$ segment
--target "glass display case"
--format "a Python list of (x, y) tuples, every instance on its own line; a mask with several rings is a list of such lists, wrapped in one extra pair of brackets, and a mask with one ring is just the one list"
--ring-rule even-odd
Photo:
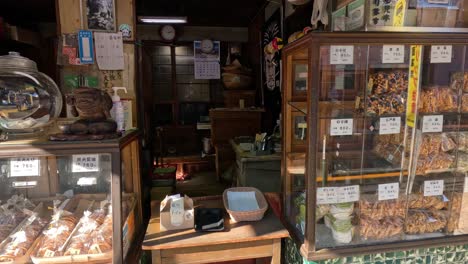
[(468, 1), (464, 0), (443, 0), (439, 1), (429, 0), (356, 0), (336, 0), (332, 8), (331, 31), (414, 31), (437, 32), (468, 32), (468, 15), (467, 11)]
[(40, 139), (10, 141), (0, 142), (0, 263), (134, 263), (128, 258), (133, 250), (139, 250), (132, 245), (142, 234), (142, 214), (139, 154), (139, 133), (131, 130), (119, 139), (102, 141), (60, 142), (52, 142)]
[[(292, 236), (301, 247), (301, 254), (309, 260), (319, 260), (341, 256), (398, 250), (419, 247), (466, 243), (468, 236), (468, 190), (466, 142), (468, 137), (467, 98), (468, 76), (467, 72), (468, 52), (464, 34), (344, 33), (311, 33), (283, 49), (284, 70), (283, 85), (283, 112), (284, 152), (283, 171), (284, 217)], [(306, 60), (308, 65), (306, 101), (299, 101), (293, 96), (296, 85), (297, 63)], [(302, 133), (300, 127), (307, 128), (302, 147), (298, 147), (298, 135)]]

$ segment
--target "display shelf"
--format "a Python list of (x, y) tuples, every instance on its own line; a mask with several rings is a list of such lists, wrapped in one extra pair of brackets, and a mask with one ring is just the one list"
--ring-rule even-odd
[[(308, 108), (300, 113), (307, 114), (307, 135), (301, 156), (296, 154), (291, 134), (285, 133), (283, 142), (284, 150), (283, 174), (285, 221), (297, 243), (301, 245), (301, 253), (306, 259), (314, 261), (343, 256), (357, 255), (439, 245), (455, 244), (468, 239), (468, 224), (460, 209), (468, 206), (468, 195), (462, 195), (467, 189), (463, 169), (454, 166), (468, 162), (468, 156), (460, 153), (468, 149), (467, 137), (453, 133), (465, 130), (464, 114), (458, 112), (430, 113), (418, 113), (420, 109), (444, 110), (461, 109), (460, 95), (465, 86), (453, 83), (453, 73), (463, 72), (468, 58), (467, 34), (419, 34), (353, 32), (339, 33), (312, 32), (283, 48), (283, 106), (284, 112), (283, 127), (285, 131), (294, 131), (293, 112), (301, 112), (291, 95), (295, 85), (293, 65), (297, 62), (297, 54), (304, 53), (308, 55), (308, 88), (306, 102), (300, 102)], [(404, 63), (383, 63), (384, 45), (404, 45)], [(430, 50), (432, 45), (448, 45), (452, 47), (451, 63), (440, 63), (433, 60)], [(444, 91), (436, 95), (448, 100), (434, 100), (432, 94), (417, 92), (426, 86), (456, 87), (457, 101), (451, 97), (452, 93)], [(421, 132), (425, 115), (445, 115), (443, 124), (424, 121), (425, 133)], [(297, 235), (297, 219), (304, 219), (304, 233), (303, 238)], [(401, 117), (399, 121), (378, 119), (386, 117)], [(423, 170), (432, 170), (430, 175), (420, 175)], [(448, 165), (452, 159), (454, 168), (446, 169)], [(298, 200), (296, 192), (305, 189)], [(335, 120), (347, 118), (354, 121)]]

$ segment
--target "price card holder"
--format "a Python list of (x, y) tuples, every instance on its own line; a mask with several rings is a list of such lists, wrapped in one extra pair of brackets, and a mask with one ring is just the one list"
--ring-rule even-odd
[(33, 158), (24, 157), (20, 158), (12, 158), (10, 161), (10, 176), (8, 177), (19, 177), (36, 176), (40, 176), (39, 173), (39, 159), (37, 158)]
[(350, 45), (334, 45), (330, 46), (330, 64), (335, 65), (343, 65), (354, 64), (354, 46)]
[(443, 195), (444, 185), (444, 181), (442, 180), (430, 180), (424, 182), (424, 196), (438, 196)]
[(398, 199), (399, 195), (399, 183), (397, 182), (395, 183), (379, 184), (378, 187), (378, 199), (379, 201), (386, 200)]
[(381, 118), (380, 119), (380, 126), (379, 133), (380, 135), (393, 134), (399, 134), (401, 130), (401, 117), (383, 117)]
[(332, 119), (330, 125), (330, 135), (333, 136), (353, 135), (353, 119)]
[(452, 45), (432, 45), (431, 48), (430, 62), (433, 63), (451, 63), (452, 57)]
[(351, 186), (339, 187), (337, 190), (338, 203), (342, 203), (353, 202), (359, 201), (360, 193), (359, 185), (353, 185)]
[(430, 115), (426, 116), (423, 116), (422, 132), (424, 133), (429, 132), (442, 132), (443, 130), (443, 119), (444, 119), (443, 115)]
[(319, 187), (321, 188), (317, 188), (317, 204), (333, 204), (338, 202), (337, 197), (337, 192), (336, 187)]
[(405, 49), (404, 45), (383, 45), (382, 52), (382, 63), (404, 63)]
[(89, 172), (98, 172), (99, 170), (99, 154), (87, 154), (85, 155), (73, 155), (72, 158), (72, 172), (74, 173)]

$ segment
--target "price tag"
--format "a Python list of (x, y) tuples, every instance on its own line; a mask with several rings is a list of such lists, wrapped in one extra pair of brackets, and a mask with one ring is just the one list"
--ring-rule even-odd
[(354, 58), (354, 46), (350, 45), (341, 46), (343, 45), (337, 46), (333, 45), (331, 46), (330, 47), (330, 64), (334, 65), (345, 64), (353, 64)]
[(383, 117), (381, 118), (380, 119), (380, 126), (379, 133), (380, 135), (393, 134), (399, 134), (401, 130), (401, 117)]
[(97, 183), (97, 178), (95, 177), (82, 177), (78, 179), (77, 185), (82, 186), (87, 186), (96, 185)]
[(22, 188), (35, 187), (37, 185), (37, 181), (15, 181), (12, 183), (12, 187), (17, 188)]
[(429, 181), (425, 181), (424, 184), (424, 196), (436, 196), (443, 195), (444, 185), (444, 181), (442, 180), (431, 180)]
[(21, 157), (23, 158), (12, 158), (10, 161), (10, 177), (36, 176), (39, 176), (39, 159), (35, 158)]
[(298, 123), (298, 128), (301, 129), (306, 129), (307, 127), (307, 123)]
[(398, 199), (399, 195), (399, 184), (397, 181), (396, 183), (380, 184), (378, 186), (378, 199), (379, 201), (384, 200)]
[(430, 132), (442, 132), (443, 130), (443, 115), (431, 115), (429, 116), (424, 116), (423, 118), (422, 131), (423, 133)]
[(452, 55), (452, 45), (435, 45), (431, 46), (431, 53), (430, 62), (433, 63), (451, 63)]
[(382, 63), (404, 63), (405, 49), (404, 45), (383, 45), (382, 54)]
[(321, 188), (317, 188), (317, 204), (333, 204), (338, 202), (337, 197), (337, 187), (319, 187)]
[(333, 136), (352, 135), (353, 133), (353, 119), (333, 119), (331, 120), (330, 129), (330, 135)]
[(84, 172), (98, 172), (99, 170), (99, 155), (97, 154), (93, 154), (89, 155), (73, 155), (72, 158), (72, 171), (73, 173)]
[(337, 189), (337, 202), (339, 203), (354, 202), (359, 200), (360, 194), (359, 189), (359, 185), (354, 185), (350, 186), (340, 187)]

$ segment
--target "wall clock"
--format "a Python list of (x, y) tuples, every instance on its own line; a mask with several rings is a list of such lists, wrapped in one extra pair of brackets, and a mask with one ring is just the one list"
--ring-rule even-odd
[(160, 37), (165, 41), (166, 41), (170, 42), (175, 40), (176, 36), (176, 31), (174, 27), (170, 25), (165, 25), (160, 28)]

